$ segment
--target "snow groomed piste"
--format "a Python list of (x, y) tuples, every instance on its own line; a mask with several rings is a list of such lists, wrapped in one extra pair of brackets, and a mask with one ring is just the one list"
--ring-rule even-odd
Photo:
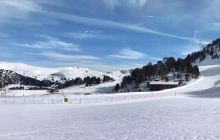
[[(119, 102), (111, 104), (81, 104), (77, 105), (61, 104), (28, 104), (30, 105), (22, 104), (17, 105), (11, 104), (1, 104), (0, 111), (0, 122), (1, 128), (0, 135), (0, 139), (9, 140), (36, 140), (34, 139), (43, 140), (84, 140), (88, 139), (105, 140), (161, 140), (220, 140), (220, 97), (219, 83), (220, 77), (220, 66), (207, 66), (205, 67), (201, 67), (202, 75), (198, 80), (191, 83), (186, 86), (154, 93), (156, 95), (161, 96), (165, 94), (177, 93), (177, 96), (172, 96), (152, 98), (141, 98), (141, 101), (136, 99), (130, 99), (125, 101), (118, 98)], [(149, 95), (152, 93), (125, 93), (127, 94), (113, 95), (95, 95), (87, 96), (89, 100), (95, 97), (140, 97), (143, 95)]]

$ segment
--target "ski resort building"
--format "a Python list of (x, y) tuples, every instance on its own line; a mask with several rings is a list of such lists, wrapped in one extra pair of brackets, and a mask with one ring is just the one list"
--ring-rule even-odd
[(158, 91), (166, 89), (174, 88), (179, 86), (179, 82), (170, 82), (158, 81), (154, 81), (149, 83), (149, 87), (150, 91)]

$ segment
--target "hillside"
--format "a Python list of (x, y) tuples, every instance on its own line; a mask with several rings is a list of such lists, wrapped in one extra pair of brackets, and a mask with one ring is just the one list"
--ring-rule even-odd
[(128, 71), (117, 71), (109, 73), (101, 72), (93, 70), (87, 68), (73, 67), (67, 67), (51, 68), (37, 67), (25, 64), (20, 63), (16, 63), (0, 62), (0, 71), (1, 69), (0, 77), (2, 82), (1, 87), (9, 86), (10, 85), (14, 85), (14, 87), (20, 87), (20, 85), (25, 86), (30, 86), (38, 88), (50, 88), (55, 86), (59, 88), (66, 88), (68, 87), (81, 85), (85, 84), (86, 86), (97, 85), (101, 83), (109, 82), (114, 81), (121, 81), (122, 78), (126, 75), (128, 75)]
[(175, 58), (171, 57), (165, 57), (167, 58), (163, 58), (163, 60), (159, 61), (155, 64), (150, 63), (146, 65), (141, 68), (137, 68), (131, 71), (131, 73), (129, 76), (125, 76), (120, 84), (115, 85), (115, 90), (121, 92), (130, 92), (137, 91), (135, 92), (146, 91), (161, 90), (165, 89), (172, 88), (184, 85), (192, 79), (196, 79), (198, 78), (200, 74), (198, 66), (193, 66), (191, 62), (180, 58), (176, 60)]
[(208, 44), (205, 46), (203, 46), (201, 50), (188, 55), (185, 59), (186, 60), (192, 62), (193, 64), (201, 66), (212, 65), (220, 64), (220, 39), (215, 39), (217, 40), (212, 41), (212, 43)]
[[(46, 88), (51, 86), (55, 84), (55, 83), (52, 82), (47, 80), (43, 80), (41, 81), (30, 77), (24, 76), (9, 70), (6, 70), (0, 69), (0, 88), (7, 87), (5, 86), (10, 86), (11, 84), (11, 87), (16, 89), (21, 88), (19, 89), (24, 89), (24, 86), (28, 86), (37, 87)], [(23, 87), (21, 86), (22, 84), (23, 86)]]
[(74, 79), (79, 77), (83, 79), (84, 78), (88, 76), (90, 77), (94, 77), (93, 76), (102, 78), (105, 75), (107, 75), (113, 78), (114, 79), (118, 79), (122, 78), (123, 75), (124, 74), (119, 71), (108, 73), (92, 70), (87, 68), (73, 67), (64, 67), (52, 68), (38, 67), (25, 64), (21, 63), (16, 63), (0, 62), (0, 69), (9, 70), (13, 71), (21, 75), (37, 79), (38, 80), (52, 80), (61, 82), (67, 80)]
[[(201, 50), (187, 55), (187, 57), (183, 59), (178, 58), (180, 59), (175, 60), (174, 58), (170, 57), (165, 58), (161, 61), (159, 61), (155, 64), (149, 63), (148, 65), (132, 70), (131, 75), (129, 76), (124, 77), (122, 82), (115, 87), (115, 88), (121, 92), (140, 91), (145, 91), (149, 90), (147, 82), (148, 83), (154, 81), (167, 82), (171, 81), (175, 82), (178, 81), (181, 85), (185, 85), (191, 79), (197, 78), (199, 75), (199, 71), (197, 66), (219, 65), (220, 63), (220, 39), (217, 39), (206, 45), (207, 46), (202, 46)], [(163, 84), (165, 83), (160, 83)]]

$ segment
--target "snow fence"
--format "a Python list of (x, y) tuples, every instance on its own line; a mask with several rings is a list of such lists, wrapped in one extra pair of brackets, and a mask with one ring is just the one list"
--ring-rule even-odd
[(175, 92), (145, 92), (141, 93), (123, 93), (117, 94), (91, 95), (64, 95), (60, 94), (54, 95), (28, 96), (14, 97), (16, 96), (4, 96), (0, 97), (0, 104), (93, 104), (98, 103), (96, 104), (103, 103), (122, 102), (132, 101), (145, 99), (148, 98), (158, 97), (169, 96), (175, 96), (178, 94)]

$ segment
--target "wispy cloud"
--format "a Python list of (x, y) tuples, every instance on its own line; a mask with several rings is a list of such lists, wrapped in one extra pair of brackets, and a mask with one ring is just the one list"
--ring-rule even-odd
[(194, 32), (193, 38), (195, 41), (189, 44), (182, 47), (181, 47), (183, 50), (179, 52), (181, 55), (185, 56), (192, 53), (200, 50), (202, 46), (206, 45), (211, 41), (202, 40), (198, 38), (198, 32), (196, 29)]
[(117, 54), (108, 55), (110, 56), (108, 57), (115, 58), (128, 59), (135, 60), (144, 58), (146, 55), (140, 52), (133, 50), (129, 48), (125, 48), (123, 49)]
[(77, 64), (80, 66), (89, 68), (97, 70), (106, 72), (110, 72), (122, 70), (129, 70), (135, 68), (141, 67), (145, 64), (139, 64), (135, 63), (134, 65), (134, 63), (126, 64), (113, 64), (111, 65), (103, 63), (94, 63), (94, 62), (90, 64)]
[(158, 61), (163, 59), (162, 58), (156, 57), (148, 57), (149, 61), (150, 60)]
[(86, 39), (97, 38), (101, 38), (104, 36), (100, 34), (102, 33), (102, 31), (96, 30), (87, 30), (79, 32), (74, 32), (70, 33), (70, 36), (77, 39)]
[(199, 31), (195, 30), (193, 36), (193, 38), (194, 42), (191, 42), (197, 45), (201, 45), (200, 46), (208, 44), (210, 41), (204, 40), (199, 39), (198, 36), (198, 32)]
[(72, 43), (66, 42), (56, 38), (52, 37), (46, 36), (44, 41), (38, 41), (34, 43), (18, 43), (15, 45), (22, 47), (32, 48), (37, 49), (56, 49), (68, 51), (73, 51), (77, 52), (81, 51), (80, 49), (80, 45)]
[(38, 53), (24, 53), (27, 55), (33, 55), (42, 56), (49, 59), (50, 60), (56, 61), (67, 62), (80, 62), (78, 63), (85, 61), (96, 61), (100, 59), (100, 58), (94, 56), (86, 55), (72, 55), (64, 54), (56, 52), (42, 52)]
[[(43, 12), (43, 11), (47, 9), (47, 6), (63, 6), (63, 5), (60, 0), (47, 1), (43, 0), (0, 0), (0, 15), (1, 21), (0, 19), (0, 24), (9, 24), (7, 23), (14, 24), (19, 24), (17, 23), (24, 24), (33, 25), (52, 24), (59, 24), (59, 22), (51, 19), (52, 18), (47, 18), (46, 20), (40, 21), (34, 21), (33, 18), (33, 14), (39, 14)], [(45, 17), (44, 15), (43, 19)]]
[(21, 10), (26, 11), (39, 11), (41, 9), (39, 5), (35, 2), (30, 0), (19, 0), (21, 1), (13, 0), (6, 0), (8, 1), (4, 0), (2, 0), (0, 1), (1, 7), (6, 8), (4, 7), (17, 9)]
[[(141, 33), (155, 34), (156, 35), (168, 37), (173, 38), (190, 41), (195, 41), (192, 37), (187, 37), (166, 32), (163, 32), (149, 28), (142, 26), (141, 26), (125, 23), (108, 20), (93, 18), (84, 17), (71, 14), (67, 14), (59, 12), (52, 11), (48, 11), (44, 9), (40, 2), (35, 1), (31, 0), (21, 0), (21, 2), (16, 0), (9, 0), (7, 1), (0, 1), (0, 9), (6, 9), (1, 11), (3, 11), (4, 12), (0, 12), (1, 23), (3, 20), (3, 23), (6, 19), (17, 18), (26, 18), (30, 16), (30, 13), (35, 12), (58, 19), (81, 23), (89, 25), (96, 25), (100, 27), (105, 27), (121, 29), (128, 30)], [(105, 3), (109, 5), (125, 4), (132, 5), (130, 6), (135, 5), (140, 7), (145, 6), (148, 2), (148, 0), (105, 0), (106, 2)], [(87, 37), (91, 36), (87, 34), (88, 35), (82, 33), (79, 37), (84, 38), (82, 37)]]
[(183, 56), (187, 56), (187, 55), (197, 51), (201, 50), (202, 46), (206, 45), (207, 43), (208, 42), (204, 41), (204, 44), (198, 43), (193, 43), (186, 45), (182, 47), (181, 46), (182, 50), (178, 52), (179, 54)]
[(33, 12), (38, 12), (43, 9), (42, 8), (37, 2), (30, 0), (18, 0), (20, 1), (14, 0), (0, 0), (0, 10), (1, 8), (0, 16), (1, 20), (0, 23), (3, 23), (9, 21), (7, 20), (16, 19), (26, 19), (32, 11)]
[(52, 64), (56, 64), (52, 66), (55, 67), (59, 66), (57, 67), (63, 66), (67, 67), (72, 66), (84, 67), (104, 72), (111, 72), (123, 70), (128, 70), (140, 67), (142, 67), (146, 64), (139, 63), (135, 63), (123, 64), (114, 64), (108, 65), (110, 64), (100, 62), (92, 61), (93, 62), (89, 61), (91, 62), (84, 62), (86, 63), (82, 62), (80, 63), (76, 62), (58, 63), (54, 63)]
[(184, 49), (178, 53), (180, 53), (180, 55), (184, 56), (188, 56), (187, 55), (192, 53), (193, 52), (199, 51), (199, 50), (201, 46), (196, 45), (194, 44), (195, 45), (191, 44), (192, 45), (189, 45), (182, 47)]
[(120, 29), (128, 30), (136, 32), (143, 33), (153, 34), (166, 37), (179, 39), (181, 40), (185, 40), (194, 42), (195, 41), (194, 39), (190, 37), (186, 37), (173, 34), (164, 32), (162, 32), (145, 27), (141, 26), (124, 23), (107, 20), (99, 19), (95, 18), (91, 18), (79, 16), (71, 14), (67, 14), (58, 12), (53, 12), (43, 11), (47, 14), (52, 17), (57, 19), (66, 20), (78, 23), (80, 23), (88, 25), (95, 25), (101, 27), (115, 28)]
[(126, 5), (130, 7), (136, 7), (141, 8), (145, 6), (149, 0), (104, 0), (104, 2), (108, 7), (113, 8), (118, 7), (116, 6)]

